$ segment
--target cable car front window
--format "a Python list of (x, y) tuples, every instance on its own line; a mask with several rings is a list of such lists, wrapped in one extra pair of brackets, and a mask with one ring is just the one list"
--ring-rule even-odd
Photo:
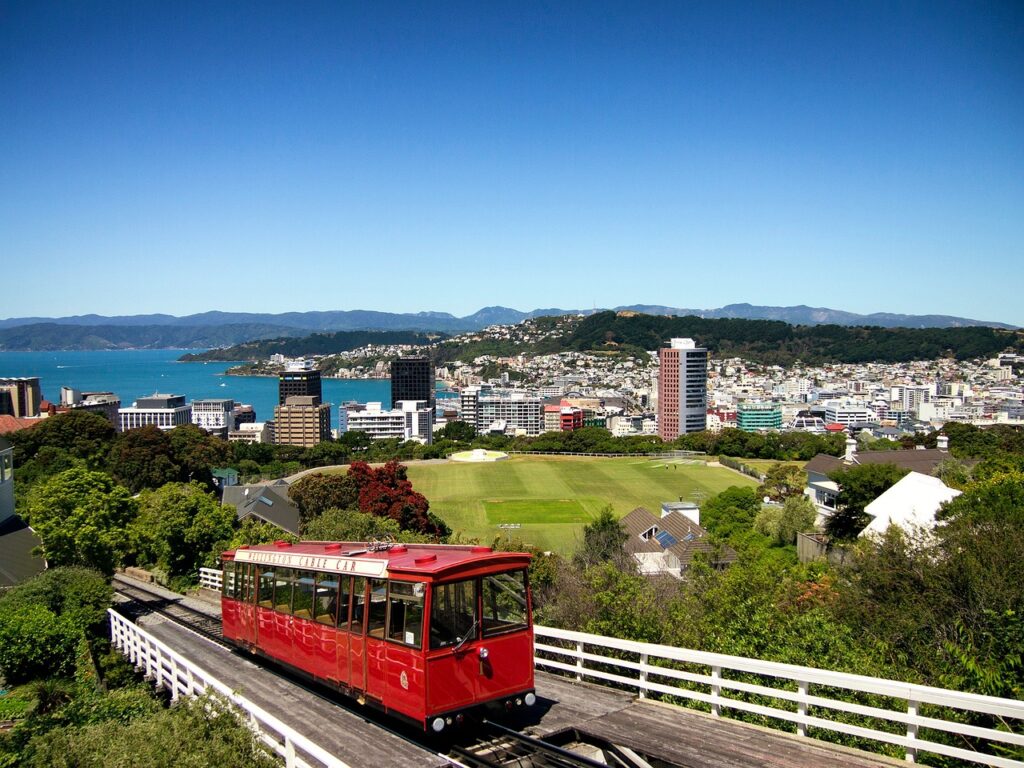
[(467, 580), (433, 587), (430, 620), (430, 645), (431, 649), (459, 646), (466, 642), (475, 631), (477, 624), (476, 597), (476, 580)]
[(526, 628), (528, 622), (526, 573), (523, 569), (509, 572), (487, 575), (482, 578), (483, 616), (483, 633), (485, 637)]

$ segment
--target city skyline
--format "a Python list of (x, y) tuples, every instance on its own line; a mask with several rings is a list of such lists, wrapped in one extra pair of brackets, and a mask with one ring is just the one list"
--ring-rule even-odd
[[(6, 266), (3, 317), (335, 309), (411, 312), (443, 309), (462, 316), (489, 304), (522, 308), (616, 306), (638, 303), (711, 308), (733, 303), (826, 306), (861, 313), (945, 314), (1024, 325), (1017, 289), (1024, 235), (1024, 47), (1024, 9), (1015, 3), (791, 6), (582, 4), (494, 6), (397, 4), (363, 8), (314, 3), (293, 9), (264, 4), (232, 9), (195, 3), (50, 5), (0, 4), (0, 169), (0, 253)], [(161, 273), (177, 290), (148, 290)]]

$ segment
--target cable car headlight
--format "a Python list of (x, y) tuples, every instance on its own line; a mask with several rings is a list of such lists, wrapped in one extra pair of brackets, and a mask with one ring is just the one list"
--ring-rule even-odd
[(440, 733), (445, 727), (445, 722), (443, 718), (437, 717), (432, 721), (431, 726), (434, 732)]
[(536, 697), (534, 693), (530, 692), (525, 695), (524, 699), (526, 706), (533, 706), (536, 702)]
[(486, 660), (489, 655), (489, 650), (485, 647), (479, 647), (478, 652), (479, 658), (482, 660)]

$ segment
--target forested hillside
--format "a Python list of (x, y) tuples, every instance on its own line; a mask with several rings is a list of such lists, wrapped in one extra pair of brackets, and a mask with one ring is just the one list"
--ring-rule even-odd
[(911, 329), (828, 325), (796, 326), (777, 321), (732, 319), (707, 319), (693, 316), (679, 317), (602, 312), (582, 320), (565, 341), (566, 347), (580, 351), (632, 348), (656, 350), (672, 337), (690, 337), (712, 350), (716, 357), (741, 357), (763, 363), (786, 365), (799, 359), (807, 363), (837, 362), (854, 363), (874, 361), (894, 363), (917, 359), (932, 359), (949, 355), (962, 359), (992, 356), (1010, 347), (1018, 351), (1024, 348), (1024, 337), (1020, 332), (984, 327)]

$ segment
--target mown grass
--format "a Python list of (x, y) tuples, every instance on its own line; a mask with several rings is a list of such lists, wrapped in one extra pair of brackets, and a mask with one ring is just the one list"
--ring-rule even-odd
[(619, 517), (642, 505), (656, 513), (662, 502), (683, 499), (701, 501), (733, 485), (755, 485), (754, 481), (726, 469), (640, 457), (630, 458), (554, 457), (515, 456), (506, 461), (476, 464), (457, 463), (408, 465), (408, 473), (415, 489), (424, 494), (435, 512), (460, 534), (487, 542), (504, 532), (496, 526), (505, 522), (522, 526), (510, 533), (528, 543), (565, 554), (575, 551), (583, 526), (608, 504)]

